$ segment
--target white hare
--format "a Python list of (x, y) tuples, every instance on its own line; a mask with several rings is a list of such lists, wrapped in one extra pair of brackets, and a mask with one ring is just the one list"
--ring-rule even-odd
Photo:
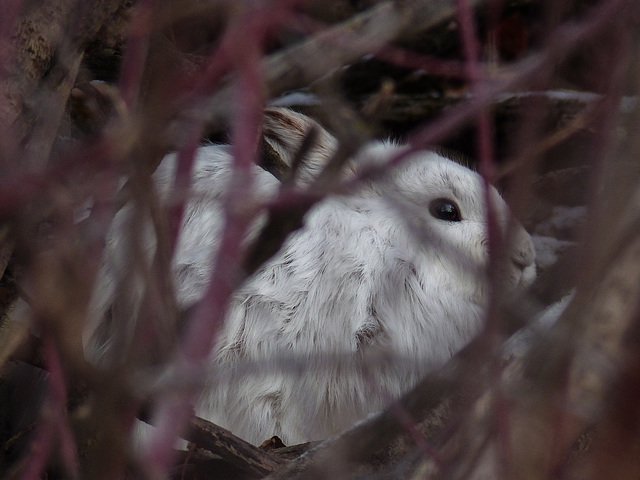
[[(489, 289), (486, 274), (488, 239), (484, 187), (480, 175), (433, 152), (412, 153), (402, 165), (350, 195), (331, 196), (313, 207), (304, 218), (304, 227), (290, 235), (277, 255), (260, 268), (234, 295), (211, 359), (210, 375), (196, 412), (253, 443), (278, 434), (287, 444), (321, 439), (335, 434), (385, 406), (386, 401), (407, 391), (427, 372), (440, 365), (461, 348), (480, 330)], [(198, 150), (193, 181), (193, 197), (188, 205), (173, 264), (178, 302), (185, 309), (200, 299), (208, 280), (222, 222), (220, 201), (231, 172), (231, 158), (226, 146), (207, 146)], [(504, 274), (506, 292), (529, 285), (535, 277), (534, 246), (526, 230), (509, 218), (509, 209), (493, 187), (489, 193), (504, 232), (511, 221), (511, 239)], [(272, 110), (266, 115), (265, 138), (280, 158), (287, 164), (313, 121), (287, 110)], [(94, 308), (102, 316), (114, 300), (116, 279), (127, 269), (127, 258), (118, 253), (126, 209), (117, 216)], [(299, 183), (310, 182), (335, 150), (335, 141), (325, 130), (319, 130), (318, 141), (298, 173)], [(407, 147), (385, 143), (374, 143), (364, 148), (347, 166), (348, 176), (358, 172), (362, 165), (383, 161)], [(266, 199), (280, 184), (270, 173), (255, 167), (256, 195)], [(163, 162), (154, 176), (161, 193), (171, 180), (175, 159), (171, 154)], [(94, 346), (94, 356), (103, 352)]]

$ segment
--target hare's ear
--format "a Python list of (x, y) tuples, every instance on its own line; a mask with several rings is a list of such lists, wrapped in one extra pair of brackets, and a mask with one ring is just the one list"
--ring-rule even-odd
[(302, 184), (310, 184), (323, 169), (336, 150), (337, 140), (315, 121), (309, 117), (285, 108), (273, 108), (266, 109), (264, 113), (261, 146), (262, 151), (261, 166), (282, 181), (293, 179)]

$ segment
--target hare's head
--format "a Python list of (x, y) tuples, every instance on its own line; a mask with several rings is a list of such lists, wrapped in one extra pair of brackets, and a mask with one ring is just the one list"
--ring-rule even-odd
[[(410, 153), (403, 163), (389, 172), (380, 180), (375, 181), (372, 186), (376, 193), (389, 199), (394, 206), (401, 211), (412, 231), (417, 233), (425, 247), (446, 268), (460, 269), (464, 271), (484, 271), (489, 257), (489, 210), (496, 219), (496, 230), (493, 234), (499, 236), (497, 244), (502, 250), (494, 253), (499, 261), (501, 284), (507, 291), (527, 286), (535, 279), (536, 274), (534, 245), (528, 233), (512, 216), (508, 207), (496, 189), (486, 184), (478, 173), (454, 161), (433, 152), (422, 152)], [(376, 163), (402, 153), (407, 147), (385, 143), (376, 143), (364, 149), (357, 160), (368, 163)]]

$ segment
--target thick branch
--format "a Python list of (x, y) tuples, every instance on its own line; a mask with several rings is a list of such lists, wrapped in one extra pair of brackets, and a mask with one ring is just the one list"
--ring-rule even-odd
[[(431, 1), (414, 0), (405, 2), (382, 2), (371, 9), (323, 32), (299, 44), (294, 45), (265, 59), (262, 65), (265, 82), (269, 91), (269, 96), (274, 97), (286, 91), (305, 86), (339, 68), (379, 49), (389, 42), (408, 39), (421, 32), (437, 26), (454, 16), (456, 11), (454, 2), (450, 0), (435, 0)], [(211, 98), (203, 112), (214, 124), (226, 117), (231, 95), (231, 87), (222, 89)], [(484, 0), (469, 0), (473, 8), (483, 4)]]

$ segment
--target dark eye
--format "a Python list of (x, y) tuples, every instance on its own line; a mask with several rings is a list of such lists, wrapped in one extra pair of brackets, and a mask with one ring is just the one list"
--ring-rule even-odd
[(439, 198), (432, 201), (429, 206), (429, 211), (434, 218), (441, 220), (453, 222), (458, 222), (462, 220), (459, 208), (455, 202), (449, 199), (443, 198)]

